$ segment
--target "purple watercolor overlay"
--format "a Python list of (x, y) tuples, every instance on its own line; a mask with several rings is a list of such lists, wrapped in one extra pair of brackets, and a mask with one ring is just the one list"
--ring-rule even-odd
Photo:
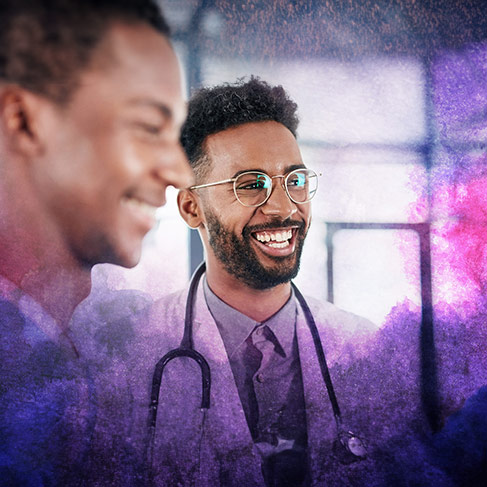
[[(485, 151), (479, 145), (480, 135), (485, 132), (480, 115), (485, 112), (486, 89), (478, 80), (486, 69), (485, 46), (475, 46), (462, 52), (448, 53), (438, 57), (433, 65), (435, 115), (438, 131), (438, 140), (432, 177), (431, 201), (435, 339), (438, 373), (440, 420), (447, 427), (435, 438), (433, 448), (427, 439), (429, 430), (421, 403), (420, 379), (421, 375), (420, 338), (421, 309), (409, 302), (399, 303), (391, 311), (382, 327), (369, 341), (364, 355), (345, 364), (331, 363), (331, 372), (338, 391), (347, 398), (346, 413), (353, 418), (353, 426), (372, 440), (372, 447), (377, 453), (382, 474), (375, 485), (399, 485), (403, 482), (422, 482), (426, 479), (438, 479), (433, 485), (450, 485), (461, 474), (475, 485), (475, 463), (467, 473), (443, 463), (456, 464), (443, 452), (455, 450), (461, 459), (467, 454), (471, 445), (462, 446), (458, 434), (462, 439), (475, 435), (462, 420), (462, 410), (474, 416), (486, 406), (482, 396), (474, 396), (475, 392), (487, 382), (487, 369), (485, 365), (485, 346), (487, 334), (485, 288), (487, 276), (485, 271), (487, 236), (485, 223), (487, 212), (487, 175)], [(134, 330), (135, 323), (149, 301), (149, 296), (125, 293), (123, 307), (116, 292), (109, 300), (103, 292), (90, 325), (84, 330), (96, 338), (94, 348), (87, 353), (99, 361), (100, 373), (106, 366), (123, 383), (127, 383), (127, 367), (122, 358), (140, 337)], [(414, 222), (428, 216), (428, 198), (420, 198), (414, 209)], [(330, 463), (330, 469), (336, 469), (327, 480), (338, 486), (346, 476), (342, 468)], [(100, 434), (102, 445), (98, 454), (103, 456), (110, 433)], [(114, 381), (110, 390), (114, 397), (121, 393)], [(115, 452), (111, 458), (115, 469), (120, 470)], [(103, 330), (98, 326), (109, 322), (115, 326)], [(445, 469), (453, 480), (442, 475)], [(353, 479), (359, 486), (358, 474)], [(476, 436), (471, 444), (479, 444)], [(143, 342), (140, 349), (143, 356)]]
[[(331, 373), (353, 427), (370, 439), (380, 474), (366, 485), (447, 485), (453, 478), (475, 486), (485, 458), (471, 454), (485, 449), (485, 413), (487, 400), (484, 389), (475, 392), (487, 383), (486, 353), (487, 323), (486, 287), (487, 283), (487, 160), (485, 146), (487, 131), (487, 45), (475, 45), (460, 51), (452, 51), (439, 55), (433, 64), (433, 90), (436, 124), (438, 135), (432, 172), (431, 199), (435, 335), (441, 421), (447, 426), (430, 444), (421, 401), (420, 381), (421, 371), (419, 345), (421, 310), (409, 302), (399, 303), (391, 311), (382, 327), (364, 346), (365, 353), (355, 356), (350, 350), (350, 360), (331, 362)], [(146, 294), (133, 291), (110, 292), (106, 284), (98, 283), (89, 301), (78, 310), (74, 318), (74, 331), (84, 355), (90, 362), (91, 374), (101, 380), (97, 394), (97, 426), (92, 437), (94, 446), (86, 468), (94, 485), (144, 485), (140, 435), (126, 419), (137, 407), (139, 397), (130, 396), (132, 380), (152, 369), (153, 359), (147, 351), (147, 342), (158, 339), (143, 328), (152, 299)], [(363, 485), (365, 477), (359, 467), (351, 467), (351, 474), (324, 455), (323, 463), (329, 466), (328, 485)], [(414, 209), (414, 221), (427, 217), (430, 208), (427, 198), (421, 198)], [(129, 352), (138, 354), (137, 367), (131, 368), (127, 358)], [(158, 293), (169, 288), (166, 282), (159, 285), (153, 277), (149, 285), (158, 285)], [(115, 275), (111, 287), (118, 287), (125, 277)], [(227, 418), (228, 435), (235, 433), (232, 418)], [(74, 394), (63, 391), (52, 396), (65, 398)], [(225, 463), (234, 461), (230, 452)], [(159, 266), (167, 274), (168, 264)], [(50, 402), (38, 400), (39, 407)], [(414, 266), (408, 264), (406, 255), (406, 271)], [(141, 405), (147, 407), (142, 395)], [(374, 477), (371, 466), (368, 473)]]
[[(486, 356), (487, 334), (486, 266), (487, 262), (487, 163), (486, 139), (487, 131), (487, 88), (485, 82), (487, 71), (487, 44), (477, 44), (458, 51), (447, 52), (438, 56), (432, 66), (434, 113), (437, 132), (431, 182), (431, 195), (430, 202), (433, 272), (434, 323), (440, 423), (444, 428), (433, 437), (434, 457), (455, 483), (472, 486), (484, 484), (486, 459), (484, 454), (487, 423), (485, 416), (487, 406), (486, 389), (487, 379)], [(397, 367), (407, 376), (407, 370), (416, 370), (405, 389), (409, 392), (415, 390), (410, 386), (419, 376), (416, 360), (418, 347), (410, 347), (418, 333), (418, 329), (409, 325), (420, 320), (420, 310), (414, 311), (405, 303), (394, 308), (378, 336), (385, 350), (388, 338), (393, 340), (393, 347), (402, 349)], [(419, 200), (413, 210), (413, 215), (424, 214), (430, 204), (425, 197)], [(410, 404), (417, 403), (418, 396)]]

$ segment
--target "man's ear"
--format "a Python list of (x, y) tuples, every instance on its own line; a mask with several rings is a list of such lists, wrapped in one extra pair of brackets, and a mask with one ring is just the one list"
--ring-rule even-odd
[(188, 225), (190, 227), (195, 229), (199, 227), (203, 221), (203, 214), (199, 199), (196, 194), (192, 191), (188, 189), (183, 189), (178, 192), (177, 200), (179, 211), (182, 217)]
[(0, 96), (0, 120), (2, 129), (11, 148), (15, 151), (29, 157), (39, 155), (42, 150), (42, 146), (38, 132), (39, 122), (38, 117), (41, 109), (42, 101), (38, 96), (19, 87), (13, 86), (4, 89)]

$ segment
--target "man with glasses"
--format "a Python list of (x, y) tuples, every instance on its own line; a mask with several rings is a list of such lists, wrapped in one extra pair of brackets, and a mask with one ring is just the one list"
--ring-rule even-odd
[[(178, 193), (179, 212), (190, 227), (198, 229), (204, 246), (206, 271), (194, 290), (194, 300), (187, 301), (188, 291), (168, 296), (155, 303), (134, 328), (130, 344), (114, 361), (128, 370), (128, 379), (118, 372), (111, 375), (105, 410), (118, 425), (117, 432), (133, 450), (139, 450), (154, 485), (263, 486), (338, 485), (332, 482), (342, 478), (345, 486), (362, 479), (370, 468), (350, 398), (357, 385), (351, 383), (336, 389), (344, 425), (355, 430), (358, 437), (350, 434), (349, 451), (343, 452), (337, 445), (337, 423), (306, 314), (290, 282), (298, 273), (301, 253), (311, 219), (310, 203), (318, 188), (318, 175), (304, 164), (296, 139), (297, 107), (280, 86), (272, 87), (256, 78), (199, 91), (189, 100), (189, 115), (182, 131), (182, 143), (195, 172), (196, 184)], [(308, 300), (329, 364), (351, 363), (364, 352), (367, 333), (374, 327), (367, 321), (338, 309), (329, 303)], [(203, 375), (203, 387), (209, 395), (209, 405), (202, 397), (202, 374), (197, 363), (207, 362), (210, 376)], [(353, 462), (353, 468), (341, 464)]]

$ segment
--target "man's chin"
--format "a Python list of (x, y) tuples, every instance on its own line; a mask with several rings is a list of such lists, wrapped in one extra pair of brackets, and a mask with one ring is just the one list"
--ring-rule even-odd
[(297, 238), (295, 247), (293, 252), (286, 255), (272, 255), (272, 252), (266, 252), (252, 236), (252, 228), (248, 228), (239, 236), (224, 227), (214, 215), (207, 214), (209, 242), (215, 256), (221, 263), (227, 273), (251, 288), (259, 290), (269, 289), (281, 284), (288, 282), (298, 273), (301, 250), (301, 238)]
[(295, 277), (297, 273), (285, 275), (282, 274), (278, 275), (269, 275), (264, 279), (260, 279), (258, 280), (254, 279), (248, 282), (247, 281), (248, 286), (256, 290), (266, 290), (271, 289), (279, 285), (287, 283), (291, 281)]
[(111, 264), (127, 268), (133, 268), (140, 262), (141, 254), (141, 245), (135, 245), (131, 248), (116, 248), (105, 243), (105, 245), (98, 247), (97, 251), (92, 253), (80, 252), (77, 253), (77, 259), (83, 267), (90, 269), (97, 264)]
[(285, 258), (280, 257), (278, 258), (274, 258), (280, 260), (281, 265), (267, 266), (265, 267), (261, 265), (259, 270), (257, 270), (250, 276), (245, 276), (248, 285), (254, 289), (261, 290), (270, 289), (279, 285), (290, 282), (298, 274), (299, 266), (294, 263), (292, 266), (287, 266), (283, 269), (283, 261)]
[(140, 262), (141, 256), (141, 251), (142, 247), (140, 243), (140, 245), (136, 246), (132, 249), (127, 249), (123, 252), (119, 252), (114, 254), (116, 261), (112, 263), (120, 266), (126, 268), (132, 268), (136, 266)]
[(299, 247), (290, 255), (282, 256), (271, 255), (263, 251), (257, 245), (252, 245), (253, 252), (249, 252), (249, 262), (245, 269), (241, 268), (236, 272), (232, 269), (234, 275), (244, 282), (250, 287), (257, 290), (266, 290), (291, 281), (298, 274), (299, 268), (299, 258), (300, 254)]
[(292, 254), (285, 256), (277, 256), (265, 254), (260, 253), (262, 254), (258, 260), (260, 267), (271, 275), (276, 275), (280, 273), (289, 274), (295, 272), (295, 269), (299, 267), (299, 264), (297, 264), (297, 254), (295, 250)]

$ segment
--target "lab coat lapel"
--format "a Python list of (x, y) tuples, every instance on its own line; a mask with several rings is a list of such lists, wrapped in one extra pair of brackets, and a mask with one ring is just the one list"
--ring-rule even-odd
[[(207, 478), (214, 478), (217, 473), (222, 485), (226, 484), (225, 475), (231, 475), (231, 485), (239, 485), (239, 476), (242, 480), (241, 485), (264, 485), (260, 466), (261, 462), (252, 440), (226, 351), (221, 337), (215, 322), (207, 306), (201, 282), (196, 296), (193, 335), (195, 348), (208, 360), (211, 371), (211, 403), (205, 428), (206, 453), (210, 458), (202, 459), (201, 465), (211, 469), (213, 465), (219, 465), (219, 472), (206, 472)], [(255, 478), (255, 484), (250, 480)]]
[[(306, 410), (308, 441), (308, 454), (313, 486), (319, 482), (319, 476), (325, 461), (324, 455), (328, 455), (335, 432), (335, 427), (333, 413), (325, 384), (323, 380), (312, 336), (301, 308), (298, 306), (296, 329), (297, 334)], [(326, 354), (326, 343), (323, 342), (323, 346)]]

